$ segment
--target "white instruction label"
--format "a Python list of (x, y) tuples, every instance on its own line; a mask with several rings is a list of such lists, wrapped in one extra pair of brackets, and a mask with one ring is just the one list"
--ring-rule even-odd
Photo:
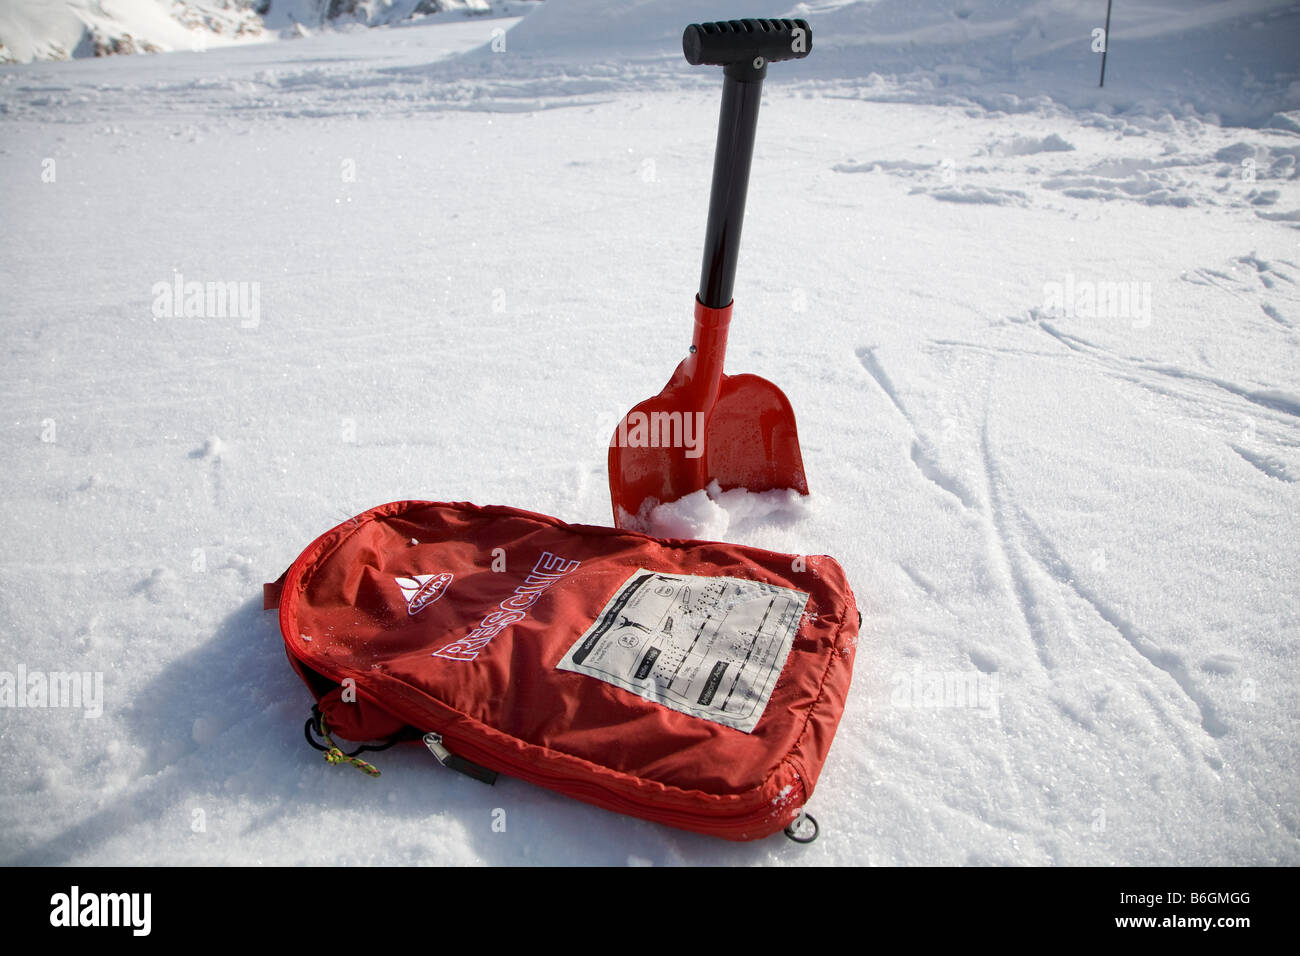
[(762, 715), (787, 658), (809, 595), (804, 592), (740, 578), (681, 575), (639, 569), (620, 587), (593, 624), (561, 659), (557, 668), (594, 677), (675, 710), (751, 733)]

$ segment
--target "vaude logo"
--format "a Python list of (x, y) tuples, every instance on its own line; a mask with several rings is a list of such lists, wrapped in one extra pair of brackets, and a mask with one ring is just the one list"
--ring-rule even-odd
[(151, 893), (82, 893), (77, 885), (73, 885), (69, 893), (56, 893), (50, 899), (51, 906), (50, 925), (56, 927), (130, 927), (134, 936), (149, 936), (151, 929)]
[(395, 580), (407, 601), (409, 615), (413, 616), (438, 599), (444, 594), (454, 577), (450, 571), (438, 574), (416, 575), (409, 577), (397, 577)]

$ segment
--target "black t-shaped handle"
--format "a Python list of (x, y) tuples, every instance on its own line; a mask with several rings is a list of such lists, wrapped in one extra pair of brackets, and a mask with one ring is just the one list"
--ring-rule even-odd
[(811, 29), (803, 19), (764, 19), (758, 18), (694, 24), (687, 26), (683, 35), (683, 50), (686, 60), (693, 65), (723, 65), (727, 75), (739, 80), (763, 78), (767, 63), (806, 57), (811, 49)]

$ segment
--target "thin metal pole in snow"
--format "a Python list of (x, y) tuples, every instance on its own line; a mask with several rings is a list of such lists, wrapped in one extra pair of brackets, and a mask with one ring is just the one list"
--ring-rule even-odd
[(1101, 64), (1099, 87), (1104, 87), (1104, 82), (1106, 61), (1109, 45), (1109, 34), (1111, 15), (1112, 0), (1107, 0), (1107, 10), (1105, 24), (1103, 32), (1103, 54)]

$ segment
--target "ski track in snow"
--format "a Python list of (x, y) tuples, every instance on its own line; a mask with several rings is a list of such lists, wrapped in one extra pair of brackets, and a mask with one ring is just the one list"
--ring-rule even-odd
[[(1079, 584), (1073, 572), (1049, 540), (1023, 510), (1007, 504), (995, 456), (990, 447), (987, 417), (980, 431), (980, 450), (984, 471), (988, 524), (996, 562), (1005, 570), (1018, 611), (1043, 667), (1051, 671), (1055, 666), (1047, 635), (1071, 632), (1058, 613), (1049, 627), (1041, 618), (1051, 612), (1051, 602), (1043, 599), (1032, 584), (1031, 569), (1036, 568), (1082, 599), (1151, 666), (1169, 675), (1201, 715), (1201, 725), (1211, 737), (1221, 737), (1229, 731), (1210, 701), (1202, 694), (1179, 655), (1159, 648), (1098, 595)], [(912, 430), (911, 458), (921, 475), (971, 509), (979, 506), (959, 479), (945, 472), (932, 456), (931, 446), (919, 430), (873, 347), (858, 348), (859, 362)], [(1290, 396), (1253, 390), (1179, 369), (1138, 363), (1138, 369), (1189, 381), (1206, 382), (1260, 407), (1290, 415), (1297, 413)], [(1081, 338), (1060, 331), (1041, 318), (1036, 325), (1071, 351), (1082, 353), (1116, 368), (1125, 362)], [(1230, 448), (1265, 475), (1288, 483), (1296, 481), (1285, 463), (1229, 443)], [(904, 567), (905, 573), (928, 595), (934, 591), (913, 569)], [(1011, 349), (1022, 356), (1044, 357), (1045, 353)], [(1141, 386), (1146, 384), (1131, 375), (1125, 378)]]
[(913, 436), (909, 457), (922, 476), (942, 490), (955, 498), (966, 508), (974, 508), (975, 504), (969, 492), (958, 479), (944, 471), (937, 463), (931, 440), (918, 430), (914, 421), (905, 408), (894, 386), (890, 381), (871, 347), (865, 347), (857, 349), (857, 355), (861, 364), (912, 430)]
[[(1179, 655), (1159, 648), (1098, 595), (1081, 585), (1053, 545), (1022, 509), (1007, 504), (996, 460), (989, 441), (987, 417), (980, 430), (980, 449), (984, 470), (988, 524), (994, 559), (1008, 577), (1015, 604), (1043, 668), (1049, 672), (1056, 667), (1048, 635), (1075, 636), (1056, 606), (1034, 586), (1032, 571), (1036, 570), (1083, 599), (1146, 663), (1169, 676), (1201, 714), (1201, 725), (1211, 737), (1221, 737), (1229, 731), (1211, 703), (1200, 690)], [(958, 480), (944, 473), (924, 449), (919, 432), (872, 347), (859, 348), (858, 357), (864, 368), (917, 436), (910, 456), (923, 476), (959, 500), (967, 508), (977, 507)], [(1042, 322), (1040, 327), (1072, 349), (1079, 349), (1071, 337), (1063, 335)], [(915, 571), (904, 567), (905, 573), (929, 595), (934, 591)]]
[(1287, 426), (1295, 425), (1289, 420), (1300, 416), (1300, 396), (1279, 388), (1254, 388), (1173, 365), (1159, 364), (1138, 358), (1119, 356), (1080, 337), (1063, 332), (1050, 321), (1038, 317), (1037, 326), (1063, 346), (1092, 360), (1106, 373), (1159, 394), (1178, 396), (1193, 405), (1214, 404), (1223, 409), (1236, 409), (1244, 411), (1244, 406), (1227, 404), (1205, 393), (1205, 389), (1171, 391), (1168, 387), (1160, 385), (1151, 375), (1181, 383), (1208, 385), (1219, 391), (1243, 400), (1250, 405), (1274, 414), (1269, 416), (1272, 421)]
[(1013, 535), (1008, 519), (1008, 508), (1004, 501), (1000, 475), (990, 446), (987, 414), (980, 430), (980, 451), (989, 502), (988, 520), (990, 536), (998, 562), (1009, 579), (1018, 613), (1033, 644), (1038, 659), (1044, 670), (1051, 671), (1057, 666), (1050, 645), (1049, 630), (1042, 619), (1045, 613), (1055, 610), (1041, 602), (1031, 582), (1023, 551)]
[(1064, 561), (1046, 536), (1023, 511), (1017, 509), (1020, 526), (1028, 531), (1034, 550), (1034, 558), (1042, 569), (1092, 607), (1098, 616), (1115, 630), (1129, 646), (1153, 667), (1168, 675), (1200, 713), (1202, 728), (1212, 737), (1223, 737), (1230, 729), (1219, 716), (1213, 704), (1200, 689), (1188, 672), (1188, 668), (1179, 654), (1157, 647), (1149, 637), (1141, 633), (1123, 615), (1078, 581), (1073, 569)]

